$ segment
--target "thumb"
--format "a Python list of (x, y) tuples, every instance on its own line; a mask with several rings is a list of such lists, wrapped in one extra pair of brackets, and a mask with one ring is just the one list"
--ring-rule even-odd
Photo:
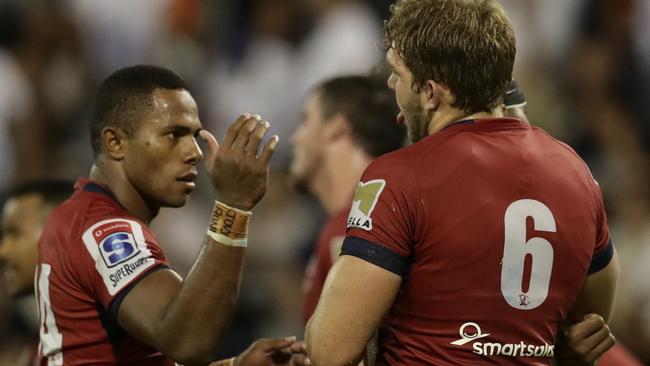
[(219, 148), (219, 144), (213, 134), (206, 130), (202, 130), (198, 133), (207, 146), (207, 149), (205, 159), (205, 164), (208, 171), (212, 171), (216, 158)]

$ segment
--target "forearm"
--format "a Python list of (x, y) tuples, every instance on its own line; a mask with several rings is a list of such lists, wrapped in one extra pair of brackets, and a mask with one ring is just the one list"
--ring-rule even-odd
[(204, 242), (191, 270), (184, 281), (171, 270), (156, 271), (145, 278), (130, 292), (121, 305), (118, 314), (119, 323), (131, 334), (159, 350), (175, 361), (188, 365), (210, 363), (217, 349), (218, 343), (223, 336), (230, 322), (237, 301), (244, 257), (250, 213), (229, 207), (216, 202)]
[(164, 310), (161, 323), (167, 335), (166, 341), (172, 341), (166, 345), (176, 348), (181, 354), (199, 355), (202, 361), (213, 355), (230, 322), (238, 297), (245, 248), (247, 241), (248, 225), (251, 214), (216, 201), (204, 243), (193, 267), (179, 290)]
[(238, 298), (245, 249), (226, 245), (216, 242), (210, 238), (206, 238), (198, 257), (179, 290), (161, 316), (160, 328), (161, 334), (161, 350), (169, 350), (177, 361), (188, 363), (188, 357), (192, 358), (196, 357), (198, 362), (205, 364), (215, 354), (219, 342), (225, 333), (230, 323)]

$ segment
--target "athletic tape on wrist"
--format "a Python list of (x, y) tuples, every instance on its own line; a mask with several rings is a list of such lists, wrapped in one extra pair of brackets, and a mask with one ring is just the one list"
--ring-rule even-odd
[(211, 218), (206, 235), (216, 241), (226, 245), (238, 247), (247, 247), (247, 242), (248, 226), (251, 215), (251, 211), (245, 211), (234, 208), (215, 200), (215, 204), (213, 209)]

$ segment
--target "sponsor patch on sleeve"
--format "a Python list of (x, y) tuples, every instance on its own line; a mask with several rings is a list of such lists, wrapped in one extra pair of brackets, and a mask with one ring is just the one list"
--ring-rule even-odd
[(348, 220), (347, 228), (360, 228), (368, 231), (372, 230), (372, 220), (371, 215), (379, 198), (379, 197), (385, 186), (386, 182), (382, 179), (377, 179), (366, 182), (360, 182), (357, 187), (353, 200)]
[(141, 224), (132, 220), (119, 218), (104, 220), (95, 224), (85, 231), (82, 238), (86, 248), (95, 262), (95, 266), (111, 296), (115, 294), (148, 268), (155, 264), (155, 260), (147, 248)]

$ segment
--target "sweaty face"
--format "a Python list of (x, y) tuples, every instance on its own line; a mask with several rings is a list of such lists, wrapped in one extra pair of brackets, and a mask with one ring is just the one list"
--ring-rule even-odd
[(33, 292), (34, 271), (38, 260), (38, 240), (50, 209), (43, 204), (41, 196), (37, 194), (27, 194), (7, 200), (2, 212), (2, 238), (0, 242), (0, 261), (2, 270), (1, 277), (7, 289), (12, 296)]
[(302, 121), (299, 127), (295, 131), (291, 139), (293, 146), (293, 158), (290, 169), (292, 180), (299, 189), (308, 189), (317, 173), (323, 157), (323, 145), (322, 128), (323, 120), (319, 93), (313, 93), (304, 104)]
[(404, 123), (407, 128), (409, 139), (414, 143), (421, 140), (428, 135), (428, 128), (432, 117), (430, 113), (427, 113), (421, 104), (420, 94), (413, 91), (413, 76), (409, 69), (406, 67), (398, 53), (393, 48), (389, 48), (386, 58), (391, 71), (388, 81), (388, 85), (395, 93), (396, 99), (400, 112), (397, 118), (398, 123)]
[(189, 195), (195, 188), (195, 181), (197, 177), (197, 165), (202, 159), (203, 155), (197, 143), (198, 133), (201, 129), (196, 103), (188, 91), (182, 90), (157, 89), (153, 92), (151, 110), (143, 113), (143, 117), (135, 127), (135, 133), (128, 138), (123, 162), (127, 177), (148, 204), (157, 207), (180, 207), (186, 203)]

